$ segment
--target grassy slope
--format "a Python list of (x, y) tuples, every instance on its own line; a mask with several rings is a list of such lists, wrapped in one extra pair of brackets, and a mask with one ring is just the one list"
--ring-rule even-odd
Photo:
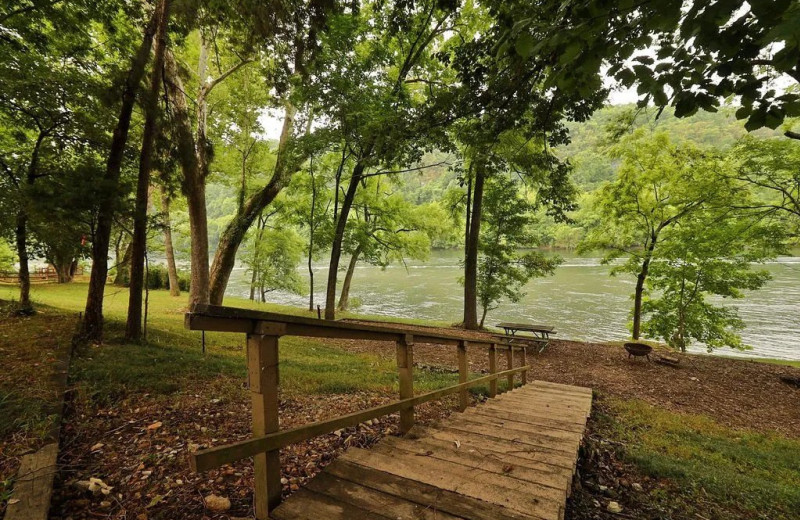
[[(745, 515), (791, 519), (791, 512), (800, 507), (800, 442), (724, 428), (707, 417), (681, 415), (634, 401), (614, 401), (611, 414), (600, 418), (604, 435), (625, 445), (624, 456), (643, 472), (657, 478), (667, 478), (683, 491), (683, 504), (701, 500), (728, 506), (734, 502), (737, 510), (746, 511)], [(181, 382), (187, 378), (212, 381), (221, 377), (245, 378), (242, 334), (206, 334), (207, 355), (201, 354), (200, 333), (184, 330), (183, 323), (185, 297), (172, 298), (164, 291), (150, 292), (149, 345), (133, 347), (120, 341), (127, 302), (127, 290), (108, 287), (105, 308), (108, 322), (107, 345), (94, 348), (74, 363), (74, 374), (98, 399), (105, 400), (130, 391), (168, 394), (181, 389)], [(360, 390), (390, 391), (396, 389), (396, 372), (391, 355), (387, 356), (348, 353), (309, 339), (286, 338), (281, 341), (282, 389), (288, 393), (341, 393)], [(35, 301), (77, 314), (83, 309), (86, 284), (36, 286), (33, 292)], [(456, 382), (452, 374), (439, 375), (418, 372), (415, 377), (418, 390), (435, 388)], [(229, 298), (225, 304), (303, 315), (304, 310)], [(0, 299), (14, 299), (15, 288), (0, 287)], [(652, 496), (653, 500), (673, 500), (677, 497)]]
[[(151, 291), (149, 299), (148, 344), (134, 348), (122, 341), (128, 296), (127, 290), (111, 286), (106, 289), (104, 310), (107, 322), (106, 345), (101, 348), (92, 347), (89, 355), (80, 357), (73, 366), (73, 376), (89, 385), (96, 396), (108, 399), (128, 391), (167, 393), (180, 389), (183, 378), (211, 380), (219, 375), (244, 378), (246, 373), (243, 352), (244, 334), (206, 333), (206, 355), (202, 354), (201, 332), (185, 330), (183, 321), (187, 297), (172, 298), (166, 291)], [(282, 390), (287, 393), (339, 393), (360, 390), (390, 391), (396, 388), (396, 371), (392, 356), (353, 354), (326, 346), (322, 342), (303, 338), (283, 338), (281, 342)], [(87, 286), (82, 282), (66, 285), (36, 285), (31, 292), (35, 302), (76, 314), (84, 309)], [(456, 382), (456, 377), (451, 374), (420, 373), (416, 385), (417, 390), (428, 390)], [(244, 299), (228, 298), (225, 304), (307, 316), (307, 311), (291, 307), (255, 303)], [(16, 295), (15, 287), (1, 286), (0, 300), (12, 300)]]
[(800, 511), (800, 440), (744, 430), (734, 430), (721, 426), (709, 417), (673, 413), (636, 400), (626, 401), (612, 400), (607, 414), (601, 414), (598, 421), (603, 435), (620, 443), (623, 458), (635, 464), (644, 474), (659, 479), (670, 479), (673, 491), (665, 496), (654, 493), (651, 499), (665, 503), (667, 509), (678, 509), (682, 517), (694, 509), (699, 519), (710, 512), (716, 517), (727, 517), (733, 511), (741, 512), (745, 518), (793, 519)]

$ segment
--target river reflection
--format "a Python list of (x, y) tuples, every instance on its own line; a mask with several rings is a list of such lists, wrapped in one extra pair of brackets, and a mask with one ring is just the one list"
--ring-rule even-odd
[[(601, 264), (599, 258), (580, 257), (569, 253), (559, 253), (565, 260), (552, 277), (533, 280), (526, 288), (526, 296), (517, 304), (502, 302), (498, 308), (489, 312), (486, 323), (493, 324), (499, 321), (537, 322), (555, 325), (560, 338), (593, 341), (624, 340), (629, 336), (627, 328), (634, 282), (631, 276), (609, 277), (609, 267)], [(395, 265), (386, 269), (365, 265), (359, 266), (354, 276), (351, 298), (360, 300), (359, 313), (365, 314), (457, 322), (461, 317), (462, 288), (459, 284), (461, 251), (433, 251), (427, 262), (409, 261), (407, 266)], [(720, 354), (800, 360), (800, 257), (782, 257), (764, 267), (774, 276), (765, 288), (731, 304), (740, 308), (740, 315), (747, 325), (741, 336), (754, 349), (743, 353), (722, 348)], [(248, 297), (248, 277), (242, 267), (233, 272), (228, 294)], [(267, 296), (272, 302), (303, 307), (307, 304), (307, 297), (273, 291)], [(320, 262), (315, 265), (315, 297), (318, 302), (323, 302), (327, 262)], [(692, 350), (703, 351), (703, 347), (697, 346)]]

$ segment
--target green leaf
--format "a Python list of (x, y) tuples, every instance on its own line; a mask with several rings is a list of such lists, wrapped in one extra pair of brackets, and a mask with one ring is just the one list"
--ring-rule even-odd
[(521, 57), (526, 58), (530, 57), (533, 52), (535, 44), (533, 37), (528, 33), (521, 33), (517, 38), (515, 42), (515, 50)]

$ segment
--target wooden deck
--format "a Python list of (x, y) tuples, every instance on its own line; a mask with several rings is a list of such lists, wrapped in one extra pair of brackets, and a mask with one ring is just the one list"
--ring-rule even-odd
[(274, 520), (302, 519), (315, 520), (339, 519), (358, 520), (434, 519), (438, 520), (459, 519), (499, 520), (518, 519), (561, 520), (573, 477), (579, 447), (591, 406), (591, 389), (535, 381), (461, 413), (456, 413), (434, 427), (415, 426), (404, 438), (387, 437), (371, 449), (350, 449), (270, 514)]

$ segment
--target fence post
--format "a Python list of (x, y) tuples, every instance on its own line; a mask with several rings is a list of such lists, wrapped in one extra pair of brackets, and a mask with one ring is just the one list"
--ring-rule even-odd
[[(413, 387), (413, 335), (407, 334), (400, 337), (396, 342), (397, 363), (399, 375), (399, 389), (400, 399), (412, 398), (414, 394)], [(400, 410), (400, 429), (403, 434), (407, 433), (414, 425), (414, 406)]]
[[(279, 336), (267, 335), (249, 334), (247, 338), (248, 373), (251, 394), (253, 415), (252, 432), (255, 437), (279, 431), (278, 398), (278, 346)], [(281, 498), (280, 463), (278, 450), (273, 450), (254, 456), (254, 496), (256, 519), (267, 520), (270, 511), (279, 505)]]
[[(459, 379), (459, 383), (467, 382), (468, 376), (467, 349), (467, 342), (461, 339), (458, 343), (458, 357)], [(459, 391), (459, 410), (463, 412), (467, 408), (468, 402), (468, 389), (463, 389)]]
[[(522, 360), (520, 366), (525, 366), (527, 363), (527, 359), (526, 346), (525, 348), (524, 346), (520, 348)], [(521, 382), (523, 385), (527, 384), (527, 370), (521, 372)]]
[[(506, 351), (507, 367), (509, 370), (513, 369), (513, 347), (509, 344)], [(514, 386), (514, 375), (510, 373), (507, 377), (507, 391), (513, 390)]]
[[(497, 345), (493, 343), (489, 349), (489, 373), (493, 375), (497, 373)], [(492, 398), (496, 397), (498, 384), (497, 379), (493, 379), (489, 384), (489, 397)]]

